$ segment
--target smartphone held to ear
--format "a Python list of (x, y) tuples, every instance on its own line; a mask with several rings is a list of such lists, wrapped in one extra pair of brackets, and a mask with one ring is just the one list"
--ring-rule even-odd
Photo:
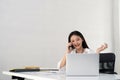
[(72, 44), (70, 47), (69, 45), (69, 48), (70, 50), (75, 48), (74, 47)]
[(74, 45), (73, 47), (72, 42), (69, 42), (68, 44), (68, 48), (69, 50), (73, 50), (74, 49)]

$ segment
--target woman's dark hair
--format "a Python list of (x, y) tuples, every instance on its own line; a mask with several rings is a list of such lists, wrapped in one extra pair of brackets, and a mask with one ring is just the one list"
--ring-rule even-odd
[(83, 48), (89, 48), (86, 42), (84, 37), (83, 37), (82, 33), (81, 33), (78, 31), (74, 31), (70, 33), (68, 38), (68, 42), (72, 42), (70, 40), (73, 35), (77, 35), (78, 36), (83, 40), (82, 45)]

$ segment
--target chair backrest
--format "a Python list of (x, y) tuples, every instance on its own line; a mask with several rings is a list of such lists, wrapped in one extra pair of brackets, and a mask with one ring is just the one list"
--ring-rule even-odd
[(99, 72), (102, 73), (115, 74), (117, 73), (115, 71), (114, 73), (115, 63), (115, 54), (113, 53), (100, 53), (100, 57), (99, 55), (100, 60), (98, 61), (100, 61), (100, 65)]

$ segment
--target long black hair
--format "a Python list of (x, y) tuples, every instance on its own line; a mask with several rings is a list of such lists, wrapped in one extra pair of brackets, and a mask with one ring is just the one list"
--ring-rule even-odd
[(77, 35), (78, 36), (83, 40), (82, 45), (83, 48), (89, 48), (86, 42), (84, 37), (81, 32), (77, 31), (74, 31), (70, 33), (68, 38), (68, 42), (71, 42), (71, 40), (70, 40), (73, 35)]

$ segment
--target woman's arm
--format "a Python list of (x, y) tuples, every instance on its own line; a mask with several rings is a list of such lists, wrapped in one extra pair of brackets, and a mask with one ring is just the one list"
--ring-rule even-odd
[(73, 44), (69, 43), (67, 45), (67, 49), (65, 53), (60, 62), (59, 66), (58, 66), (60, 69), (66, 65), (66, 56), (67, 54), (71, 53), (71, 52), (73, 49), (69, 47)]
[(99, 53), (107, 48), (109, 46), (105, 43), (102, 45), (98, 48), (97, 47), (96, 53)]
[(59, 67), (60, 69), (66, 65), (66, 53), (65, 53), (62, 59), (61, 59)]

